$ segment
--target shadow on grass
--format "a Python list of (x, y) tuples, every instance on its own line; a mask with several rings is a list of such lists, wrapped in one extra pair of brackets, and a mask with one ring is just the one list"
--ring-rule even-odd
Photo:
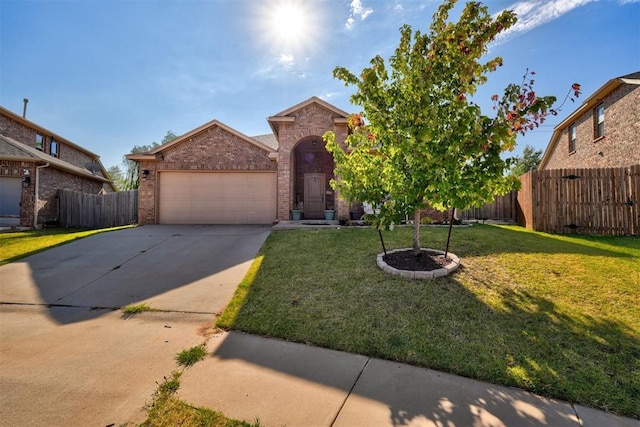
[[(483, 277), (482, 264), (465, 263), (465, 258), (507, 253), (542, 253), (624, 258), (633, 258), (639, 243), (634, 239), (551, 236), (505, 228), (481, 226), (455, 232), (451, 251), (462, 257), (464, 268), (451, 276), (433, 281), (409, 281), (386, 275), (375, 267), (374, 253), (380, 252), (377, 236), (364, 230), (309, 232), (305, 234), (273, 233), (262, 249), (262, 263), (244, 288), (242, 297), (233, 304), (235, 313), (222, 326), (242, 331), (430, 368), (467, 377), (528, 390), (539, 394), (640, 419), (640, 335), (636, 327), (619, 319), (615, 313), (591, 312), (593, 305), (559, 305), (550, 295), (524, 282), (520, 285), (504, 278)], [(524, 393), (490, 386), (483, 391), (466, 395), (455, 387), (437, 389), (439, 383), (414, 383), (412, 388), (386, 371), (391, 394), (382, 382), (377, 386), (354, 388), (354, 393), (388, 405), (390, 423), (401, 424), (424, 418), (437, 423), (453, 419), (475, 422), (488, 414), (503, 420), (520, 419), (519, 425), (549, 425), (545, 420), (571, 416), (552, 406), (540, 406), (537, 411), (523, 411)], [(238, 358), (323, 384), (322, 376), (309, 364), (308, 370), (290, 369), (287, 363), (272, 363), (258, 352), (225, 352), (224, 343), (214, 356), (222, 358)], [(387, 248), (408, 247), (411, 229), (396, 233), (385, 233)], [(428, 230), (423, 235), (423, 247), (436, 247), (446, 239), (446, 233)], [(630, 313), (636, 312), (622, 296), (617, 296)]]
[[(629, 252), (638, 251), (635, 256), (640, 256), (640, 238), (636, 237), (614, 236), (586, 236), (573, 234), (557, 235), (536, 232), (517, 226), (475, 225), (471, 227), (454, 229), (451, 240), (451, 251), (468, 256), (485, 255), (503, 253), (551, 253), (555, 254), (572, 253), (592, 256), (633, 257)], [(434, 245), (443, 250), (446, 243), (446, 230), (421, 227), (421, 242), (423, 247), (430, 247)], [(411, 235), (407, 235), (407, 231), (402, 232), (385, 232), (385, 239), (399, 247), (411, 247)]]

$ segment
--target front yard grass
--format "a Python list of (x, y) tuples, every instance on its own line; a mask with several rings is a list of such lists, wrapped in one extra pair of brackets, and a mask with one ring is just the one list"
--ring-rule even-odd
[(57, 246), (98, 233), (130, 227), (129, 226), (111, 228), (86, 230), (87, 229), (75, 229), (57, 228), (37, 230), (32, 230), (20, 232), (6, 232), (0, 233), (0, 266), (53, 247)]
[[(375, 229), (297, 230), (273, 232), (228, 307), (218, 321), (218, 326), (417, 365), (504, 385), (519, 387), (540, 394), (640, 419), (640, 239), (636, 237), (612, 237), (560, 236), (528, 231), (520, 227), (479, 225), (454, 229), (450, 250), (461, 258), (462, 266), (455, 274), (432, 281), (412, 281), (385, 274), (376, 266), (375, 255), (382, 249)], [(447, 229), (424, 227), (421, 235), (423, 247), (444, 249)], [(399, 228), (384, 234), (387, 250), (411, 245), (411, 228)]]

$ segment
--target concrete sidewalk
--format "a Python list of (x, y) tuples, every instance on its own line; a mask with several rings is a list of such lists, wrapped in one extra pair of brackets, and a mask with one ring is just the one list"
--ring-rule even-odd
[[(145, 420), (144, 407), (159, 383), (176, 367), (174, 356), (180, 351), (204, 342), (203, 331), (212, 325), (215, 316), (227, 303), (271, 230), (265, 227), (167, 226), (148, 226), (95, 235), (0, 267), (0, 426), (46, 425), (53, 426), (105, 426)], [(264, 426), (499, 426), (533, 426), (640, 427), (640, 422), (575, 405), (542, 398), (520, 390), (502, 387), (412, 366), (347, 353), (232, 332), (215, 335), (208, 340), (209, 357), (188, 370), (182, 377), (179, 397), (194, 405), (211, 407), (233, 418), (253, 421), (258, 417)], [(144, 302), (165, 311), (126, 317), (118, 308), (128, 304)]]
[(216, 335), (209, 340), (210, 357), (189, 369), (182, 377), (179, 397), (190, 404), (216, 409), (230, 417), (251, 422), (257, 419), (265, 426), (345, 426), (503, 426), (640, 427), (640, 421), (616, 416), (597, 410), (537, 396), (522, 390), (494, 385), (414, 366), (294, 343), (231, 332)]

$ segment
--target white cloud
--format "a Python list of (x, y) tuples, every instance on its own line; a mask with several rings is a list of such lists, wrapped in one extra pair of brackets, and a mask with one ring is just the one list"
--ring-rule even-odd
[(330, 100), (335, 97), (340, 93), (336, 92), (329, 92), (322, 95), (320, 95), (320, 99), (322, 99), (326, 101), (330, 101)]
[(286, 69), (291, 68), (294, 64), (294, 56), (291, 54), (281, 54), (278, 60), (278, 63)]
[(351, 15), (347, 20), (345, 25), (348, 30), (351, 30), (355, 22), (354, 18)]
[(640, 2), (640, 0), (618, 0), (618, 4), (623, 5), (629, 4), (638, 3)]
[[(498, 42), (503, 41), (509, 37), (519, 33), (524, 33), (558, 18), (567, 13), (575, 9), (598, 0), (526, 0), (517, 2), (506, 8), (515, 12), (518, 16), (518, 20), (516, 24), (500, 36), (498, 38)], [(618, 0), (621, 1), (640, 1), (640, 0)]]
[(309, 70), (310, 57), (298, 58), (293, 54), (289, 53), (281, 53), (276, 57), (267, 59), (261, 67), (257, 68), (253, 74), (255, 77), (261, 80), (267, 80), (288, 79), (292, 77), (295, 77), (299, 79), (305, 79), (311, 76), (312, 74)]
[(346, 22), (345, 26), (348, 30), (352, 29), (355, 22), (356, 18), (360, 18), (360, 20), (365, 20), (372, 12), (373, 14), (373, 9), (368, 7), (363, 7), (361, 0), (352, 0), (350, 6), (350, 15)]

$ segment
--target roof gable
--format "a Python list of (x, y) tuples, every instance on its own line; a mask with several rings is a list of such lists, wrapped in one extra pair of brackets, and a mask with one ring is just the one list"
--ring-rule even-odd
[(268, 117), (267, 120), (276, 138), (279, 138), (279, 123), (295, 123), (295, 113), (312, 105), (316, 105), (323, 109), (328, 111), (334, 118), (334, 123), (341, 122), (346, 123), (349, 113), (342, 110), (315, 96), (312, 97), (281, 112), (273, 116)]
[(330, 111), (336, 115), (347, 118), (350, 114), (342, 110), (315, 96), (310, 98), (283, 111), (269, 118), (270, 119), (276, 117), (283, 117), (292, 116), (293, 113), (306, 107), (312, 104), (317, 104)]
[[(248, 143), (253, 145), (269, 153), (273, 152), (276, 150), (257, 138), (252, 138), (215, 119), (195, 129), (165, 143), (142, 155), (153, 156), (163, 152), (169, 148), (188, 140), (198, 134), (211, 128), (218, 127)], [(131, 155), (131, 157), (126, 157), (135, 160), (135, 155)]]

